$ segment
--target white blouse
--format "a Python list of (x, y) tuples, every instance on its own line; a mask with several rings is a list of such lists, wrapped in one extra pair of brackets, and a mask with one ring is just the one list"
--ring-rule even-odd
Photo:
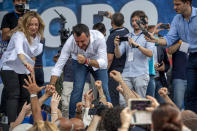
[(4, 52), (0, 62), (0, 68), (3, 70), (12, 70), (19, 74), (29, 74), (29, 72), (24, 65), (20, 59), (19, 60), (18, 54), (22, 54), (26, 57), (26, 61), (34, 66), (35, 62), (32, 59), (32, 57), (38, 56), (42, 51), (43, 49), (43, 44), (40, 43), (40, 37), (38, 36), (32, 39), (32, 44), (30, 45), (25, 36), (23, 32), (17, 32), (13, 34), (11, 38), (6, 51)]

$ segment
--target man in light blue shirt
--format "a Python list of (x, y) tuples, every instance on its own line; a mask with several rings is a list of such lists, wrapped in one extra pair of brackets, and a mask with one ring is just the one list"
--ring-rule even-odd
[(187, 78), (188, 84), (185, 95), (185, 109), (188, 109), (193, 111), (197, 113), (197, 8), (192, 7), (192, 0), (173, 0), (174, 6), (174, 8), (177, 14), (172, 21), (170, 30), (167, 35), (163, 38), (159, 39), (150, 34), (152, 38), (151, 39), (146, 37), (147, 40), (151, 42), (157, 43), (161, 45), (167, 46), (171, 46), (176, 40), (180, 39), (187, 44), (189, 44), (189, 48), (188, 50), (189, 54), (189, 58), (187, 70)]
[[(115, 55), (118, 59), (125, 51), (126, 53), (126, 59), (125, 66), (122, 73), (123, 79), (125, 81), (129, 88), (137, 92), (141, 97), (145, 97), (148, 84), (149, 80), (149, 69), (148, 58), (153, 56), (152, 55), (152, 51), (153, 43), (147, 42), (144, 37), (144, 35), (140, 29), (137, 23), (141, 18), (147, 18), (147, 17), (143, 11), (136, 11), (131, 15), (132, 24), (134, 31), (126, 35), (128, 37), (128, 41), (122, 42), (120, 46), (119, 47), (119, 43), (120, 41), (119, 36), (116, 36), (114, 43), (115, 43)], [(120, 103), (121, 105), (125, 105), (125, 103), (123, 98), (120, 94)]]

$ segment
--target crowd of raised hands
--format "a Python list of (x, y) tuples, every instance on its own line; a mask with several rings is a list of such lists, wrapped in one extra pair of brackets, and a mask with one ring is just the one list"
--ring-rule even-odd
[[(98, 91), (98, 98), (94, 98), (93, 90), (91, 89), (84, 93), (83, 101), (76, 103), (76, 113), (75, 118), (70, 119), (63, 117), (61, 112), (58, 107), (61, 97), (56, 91), (54, 85), (48, 85), (40, 87), (36, 84), (34, 72), (32, 71), (31, 73), (25, 81), (26, 85), (23, 86), (29, 91), (30, 95), (30, 103), (25, 102), (21, 111), (18, 117), (15, 122), (10, 123), (11, 130), (15, 130), (17, 128), (21, 126), (25, 118), (32, 117), (33, 115), (33, 120), (32, 127), (28, 130), (39, 130), (44, 129), (49, 131), (54, 130), (81, 130), (95, 131), (100, 128), (107, 130), (110, 128), (114, 128), (120, 131), (128, 131), (134, 124), (131, 123), (131, 119), (137, 110), (132, 110), (128, 107), (122, 107), (118, 108), (113, 106), (110, 102), (107, 101), (102, 88), (102, 82), (98, 80), (95, 82), (95, 86)], [(141, 99), (139, 95), (135, 92), (129, 89), (123, 80), (120, 72), (114, 70), (110, 72), (110, 77), (111, 77), (120, 84), (117, 89), (124, 97), (126, 101), (133, 98), (137, 99)], [(148, 112), (152, 112), (153, 114), (156, 112), (161, 111), (164, 106), (159, 104), (155, 98), (150, 96), (145, 97), (151, 101), (151, 105), (145, 109)], [(175, 110), (180, 114), (181, 114), (179, 110), (176, 106), (171, 100), (168, 96), (168, 89), (164, 87), (159, 90), (160, 96), (164, 99), (166, 103), (169, 103), (169, 109), (173, 108)], [(47, 113), (50, 114), (50, 118), (48, 117), (44, 119), (41, 107), (43, 103), (50, 97), (51, 97), (50, 110), (51, 111)], [(45, 92), (38, 100), (37, 94), (44, 88)], [(191, 112), (185, 111), (182, 117), (187, 118), (189, 114), (193, 114)], [(185, 123), (181, 121), (181, 130)], [(117, 124), (112, 124), (115, 120)], [(152, 118), (153, 123), (154, 125), (154, 119)], [(167, 113), (169, 111), (165, 109)], [(193, 117), (197, 117), (194, 114)], [(161, 115), (157, 117), (162, 117)], [(118, 111), (118, 115), (116, 114)], [(188, 126), (192, 124), (186, 125)]]

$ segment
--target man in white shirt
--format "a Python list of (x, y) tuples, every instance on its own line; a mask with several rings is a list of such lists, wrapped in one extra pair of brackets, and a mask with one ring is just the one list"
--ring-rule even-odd
[(62, 70), (64, 66), (70, 55), (72, 56), (72, 63), (74, 78), (73, 88), (70, 99), (69, 110), (69, 118), (71, 118), (75, 117), (75, 113), (76, 105), (77, 102), (81, 101), (84, 86), (88, 72), (91, 72), (95, 80), (100, 80), (102, 81), (102, 85), (105, 96), (99, 96), (102, 97), (106, 97), (107, 101), (111, 101), (108, 90), (108, 84), (107, 65), (107, 61), (106, 42), (103, 34), (96, 30), (89, 30), (87, 26), (83, 24), (77, 24), (77, 25), (73, 27), (73, 35), (71, 35), (65, 44), (61, 52), (61, 54), (55, 66), (52, 70), (52, 74), (50, 82), (50, 84), (55, 85), (56, 81), (62, 72)]

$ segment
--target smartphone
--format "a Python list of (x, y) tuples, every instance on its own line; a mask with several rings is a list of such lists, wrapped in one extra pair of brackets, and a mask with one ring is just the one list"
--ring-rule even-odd
[(98, 11), (98, 15), (103, 16), (108, 16), (109, 15), (107, 11)]
[(168, 24), (164, 24), (160, 25), (160, 28), (165, 29), (169, 29), (170, 27), (170, 25)]
[(134, 110), (145, 111), (146, 107), (150, 107), (151, 105), (151, 101), (148, 99), (130, 99), (128, 104), (130, 109), (130, 110)]
[(152, 121), (151, 119), (152, 113), (145, 110), (146, 107), (150, 107), (151, 105), (151, 101), (147, 99), (129, 99), (128, 104), (129, 108), (132, 110), (138, 110), (132, 115), (131, 124), (132, 125), (151, 125)]
[(159, 62), (158, 67), (161, 67), (163, 65), (163, 61), (162, 63), (160, 63)]
[(128, 37), (119, 37), (120, 42), (124, 41), (128, 41)]
[(97, 14), (93, 16), (93, 24), (95, 24), (99, 23), (103, 21), (103, 16)]

